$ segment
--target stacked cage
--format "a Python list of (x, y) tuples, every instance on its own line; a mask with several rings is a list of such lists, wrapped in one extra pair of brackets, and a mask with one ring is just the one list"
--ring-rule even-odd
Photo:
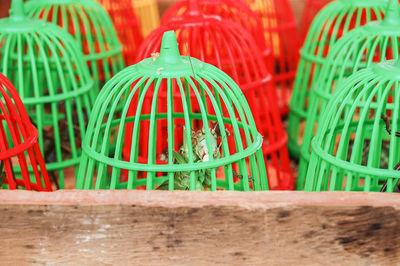
[(91, 108), (90, 95), (93, 90), (93, 82), (80, 50), (74, 39), (66, 32), (57, 26), (25, 16), (22, 0), (13, 0), (9, 18), (0, 19), (0, 70), (16, 87), (30, 117), (38, 130), (39, 137), (38, 141), (45, 158), (47, 169), (54, 180), (59, 180), (59, 187), (64, 189), (64, 172), (68, 168), (76, 166), (80, 161), (80, 153), (81, 141), (84, 135)]
[(325, 111), (320, 117), (320, 121), (316, 135), (312, 142), (312, 151), (305, 184), (305, 191), (383, 191), (392, 192), (398, 189), (398, 183), (400, 176), (399, 152), (400, 148), (399, 130), (400, 120), (400, 61), (392, 60), (375, 65), (375, 64), (352, 75), (336, 90)]
[(328, 4), (325, 8), (321, 10), (313, 22), (301, 51), (301, 56), (294, 85), (293, 93), (290, 105), (290, 112), (288, 120), (289, 150), (294, 157), (299, 157), (300, 151), (300, 146), (302, 142), (304, 131), (304, 124), (309, 104), (310, 104), (309, 93), (320, 74), (321, 67), (325, 64), (327, 56), (332, 47), (345, 33), (366, 23), (373, 20), (381, 20), (388, 1), (380, 0), (339, 0)]
[[(88, 128), (88, 132), (83, 145), (84, 154), (78, 177), (77, 189), (112, 189), (125, 188), (129, 189), (192, 190), (236, 190), (243, 191), (268, 189), (268, 183), (262, 150), (262, 136), (258, 133), (249, 107), (240, 89), (231, 78), (215, 67), (190, 57), (180, 56), (176, 36), (173, 31), (164, 33), (159, 57), (146, 59), (122, 71), (106, 84), (96, 102)], [(123, 111), (119, 114), (115, 109), (122, 101)], [(124, 154), (129, 141), (129, 152)], [(111, 148), (111, 143), (115, 143), (115, 148)], [(125, 171), (126, 179), (121, 177)], [(127, 132), (130, 124), (131, 131)]]
[(303, 189), (305, 177), (310, 156), (310, 144), (319, 120), (320, 114), (324, 111), (328, 101), (332, 96), (335, 90), (352, 74), (375, 63), (381, 62), (385, 60), (398, 58), (400, 50), (400, 6), (397, 0), (391, 0), (388, 4), (384, 20), (379, 22), (371, 22), (364, 26), (354, 30), (346, 34), (333, 46), (324, 66), (321, 68), (320, 75), (310, 93), (310, 102), (308, 107), (300, 159), (298, 185), (298, 189)]

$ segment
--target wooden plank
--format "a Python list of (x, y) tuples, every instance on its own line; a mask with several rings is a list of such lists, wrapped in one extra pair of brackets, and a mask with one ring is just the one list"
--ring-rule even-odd
[(192, 264), (198, 265), (215, 264), (230, 264), (235, 265), (244, 263), (254, 265), (264, 264), (275, 265), (287, 264), (304, 265), (316, 264), (335, 265), (342, 264), (371, 265), (394, 265), (400, 262), (400, 198), (398, 194), (371, 193), (347, 193), (265, 192), (255, 193), (221, 192), (107, 191), (60, 191), (52, 193), (39, 193), (20, 191), (0, 191), (0, 223), (1, 247), (0, 256), (2, 264), (64, 264), (68, 265), (85, 264), (120, 264), (173, 265)]

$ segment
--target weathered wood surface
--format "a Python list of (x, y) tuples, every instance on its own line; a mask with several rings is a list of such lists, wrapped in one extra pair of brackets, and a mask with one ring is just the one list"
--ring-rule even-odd
[(182, 265), (238, 264), (261, 265), (313, 265), (317, 264), (334, 265), (394, 265), (400, 263), (400, 196), (396, 194), (370, 193), (340, 193), (270, 192), (251, 193), (225, 192), (104, 191), (60, 191), (52, 193), (39, 193), (20, 191), (0, 191), (0, 232), (1, 238), (0, 263), (17, 265), (32, 264), (90, 265), (94, 264), (139, 265)]

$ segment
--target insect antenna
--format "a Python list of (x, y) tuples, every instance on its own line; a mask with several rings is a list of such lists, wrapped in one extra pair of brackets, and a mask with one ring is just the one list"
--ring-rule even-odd
[[(381, 119), (385, 122), (386, 130), (391, 136), (392, 132), (390, 128), (390, 122), (388, 118), (384, 115), (381, 115)], [(387, 188), (387, 185), (388, 181), (386, 181), (380, 191), (381, 192), (386, 192)], [(397, 171), (400, 170), (400, 161), (393, 169)], [(400, 137), (400, 132), (395, 132), (395, 136), (398, 137)], [(398, 182), (396, 186), (400, 189), (400, 183), (398, 179)]]

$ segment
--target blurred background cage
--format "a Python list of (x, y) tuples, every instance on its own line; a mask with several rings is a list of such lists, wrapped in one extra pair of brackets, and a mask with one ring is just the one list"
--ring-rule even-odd
[(200, 8), (204, 15), (216, 15), (224, 19), (237, 23), (250, 32), (258, 47), (262, 53), (260, 56), (265, 60), (264, 62), (272, 74), (273, 70), (273, 61), (270, 48), (266, 44), (263, 34), (262, 20), (257, 13), (253, 12), (247, 4), (241, 1), (231, 0), (185, 0), (183, 1), (178, 1), (169, 7), (164, 14), (161, 21), (161, 25), (168, 25), (171, 21), (175, 21), (183, 20), (189, 16), (186, 12), (192, 12), (194, 7), (190, 6), (196, 5)]
[(290, 103), (290, 113), (288, 119), (289, 152), (298, 159), (302, 140), (307, 109), (309, 105), (309, 93), (313, 85), (320, 73), (321, 67), (325, 64), (327, 56), (331, 48), (345, 33), (366, 23), (373, 20), (381, 20), (387, 4), (386, 0), (340, 0), (329, 3), (318, 13), (311, 26), (301, 51), (301, 56), (294, 85), (292, 97)]
[(157, 2), (156, 0), (131, 0), (138, 15), (140, 19), (140, 23), (144, 37), (148, 36), (149, 33), (155, 29), (160, 25), (160, 17)]
[[(23, 104), (16, 90), (9, 80), (5, 76), (0, 73), (0, 92), (1, 96), (0, 105), (0, 117), (1, 121), (0, 126), (0, 186), (12, 189), (22, 188), (26, 190), (47, 191), (52, 191), (51, 185), (42, 154), (38, 142), (38, 133), (36, 129), (32, 124), (30, 120)], [(19, 168), (18, 175), (14, 169)], [(31, 167), (31, 171), (27, 170)]]
[[(273, 75), (277, 90), (279, 108), (283, 115), (288, 114), (288, 103), (291, 95), (292, 83), (297, 64), (297, 60), (299, 48), (296, 25), (297, 25), (289, 2), (280, 0), (273, 3), (261, 1), (257, 4), (244, 1), (224, 0), (202, 0), (200, 1), (191, 1), (197, 3), (205, 14), (216, 15), (237, 23), (250, 32), (262, 53), (252, 55), (263, 57), (266, 65)], [(189, 7), (191, 0), (185, 1), (178, 1), (167, 10), (162, 19), (162, 24), (165, 25), (172, 20), (183, 19), (185, 12), (189, 12)], [(271, 54), (269, 46), (272, 48), (272, 59)], [(253, 11), (249, 8), (251, 4)]]
[(306, 1), (304, 7), (303, 13), (301, 18), (300, 29), (300, 36), (302, 41), (305, 39), (313, 20), (319, 11), (327, 4), (333, 0), (304, 0)]
[(37, 19), (33, 19), (25, 16), (22, 0), (13, 0), (9, 18), (0, 19), (0, 70), (16, 87), (21, 98), (32, 121), (36, 125), (39, 136), (38, 142), (44, 156), (47, 169), (55, 181), (59, 180), (58, 187), (64, 188), (64, 172), (69, 168), (77, 165), (80, 161), (80, 155), (81, 139), (83, 138), (91, 108), (90, 95), (93, 90), (93, 82), (80, 50), (74, 39), (65, 31), (56, 26)]
[(190, 1), (189, 12), (185, 12), (179, 17), (170, 21), (167, 25), (163, 25), (154, 31), (145, 39), (138, 52), (138, 59), (144, 59), (151, 55), (157, 56), (164, 32), (171, 30), (176, 31), (179, 45), (183, 54), (189, 55), (207, 63), (213, 64), (224, 71), (239, 85), (247, 99), (251, 109), (258, 129), (265, 138), (263, 148), (267, 163), (267, 170), (270, 175), (270, 189), (290, 189), (295, 186), (286, 145), (287, 136), (284, 130), (280, 116), (277, 98), (273, 81), (264, 64), (262, 57), (256, 56), (261, 53), (250, 33), (238, 24), (221, 18), (215, 15), (211, 16), (205, 14), (196, 1)]
[(120, 0), (116, 1), (108, 0), (97, 0), (105, 9), (107, 11), (111, 18), (123, 48), (122, 51), (124, 59), (125, 65), (131, 65), (135, 63), (136, 52), (139, 46), (143, 40), (143, 38), (140, 20), (134, 9), (133, 4), (131, 0)]
[(391, 0), (388, 4), (383, 21), (375, 22), (371, 22), (346, 34), (332, 47), (324, 65), (321, 69), (320, 74), (310, 93), (310, 102), (308, 107), (302, 144), (298, 176), (298, 184), (297, 188), (302, 190), (304, 186), (303, 182), (305, 177), (309, 161), (311, 140), (315, 133), (315, 130), (319, 120), (320, 114), (324, 111), (328, 101), (332, 96), (334, 92), (347, 77), (356, 72), (374, 63), (381, 62), (385, 60), (398, 58), (400, 51), (400, 6), (397, 0)]
[(75, 38), (84, 54), (84, 57), (88, 65), (97, 89), (101, 88), (103, 84), (124, 67), (122, 55), (122, 49), (112, 22), (108, 14), (100, 4), (92, 0), (28, 0), (25, 5), (26, 10), (29, 16), (41, 19), (57, 25), (65, 29)]
[(262, 24), (264, 28), (264, 36), (267, 46), (272, 49), (272, 54), (274, 59), (273, 72), (274, 81), (277, 89), (279, 107), (282, 115), (287, 115), (289, 111), (289, 103), (292, 91), (299, 55), (300, 41), (298, 35), (296, 19), (292, 10), (291, 3), (287, 0), (244, 0), (250, 7), (262, 20)]
[[(207, 190), (238, 190), (243, 191), (268, 189), (267, 175), (262, 152), (262, 136), (258, 133), (249, 107), (240, 89), (231, 78), (215, 67), (193, 58), (180, 56), (177, 40), (174, 31), (167, 31), (164, 35), (159, 56), (155, 58), (149, 58), (124, 70), (107, 83), (97, 99), (88, 128), (88, 133), (83, 145), (84, 155), (79, 171), (77, 189), (111, 189), (126, 188), (130, 189)], [(125, 104), (122, 113), (118, 114), (115, 110), (121, 100)], [(129, 141), (129, 154), (122, 152)], [(112, 142), (116, 142), (115, 149), (109, 149)], [(145, 135), (146, 142), (141, 141), (141, 135)], [(126, 132), (129, 124), (132, 132)], [(124, 170), (127, 177), (123, 179)]]
[(352, 75), (338, 88), (329, 102), (325, 112), (321, 116), (316, 135), (312, 142), (312, 151), (305, 186), (305, 191), (376, 191), (384, 191), (391, 192), (398, 187), (398, 181), (400, 177), (400, 136), (399, 130), (400, 120), (400, 63), (397, 59), (373, 65)]

